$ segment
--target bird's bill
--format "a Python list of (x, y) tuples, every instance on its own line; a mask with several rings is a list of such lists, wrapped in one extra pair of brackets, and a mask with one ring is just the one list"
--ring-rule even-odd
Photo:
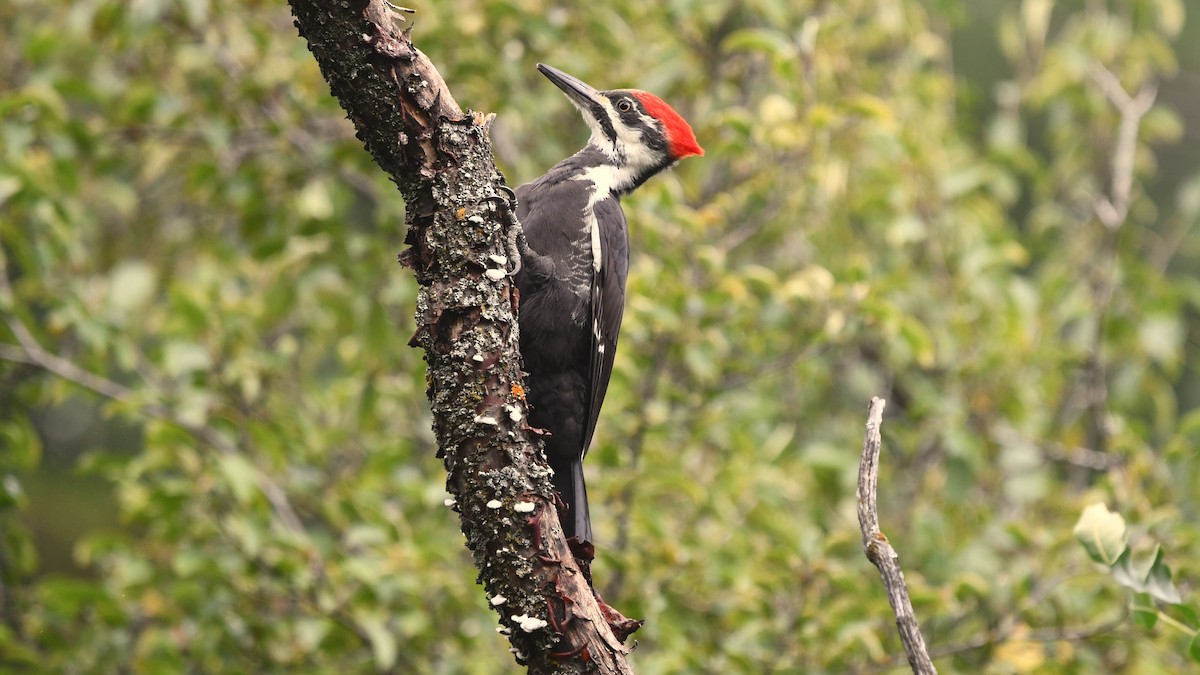
[(562, 90), (574, 104), (584, 110), (590, 110), (603, 106), (598, 90), (575, 77), (551, 66), (539, 63), (537, 69), (554, 84)]

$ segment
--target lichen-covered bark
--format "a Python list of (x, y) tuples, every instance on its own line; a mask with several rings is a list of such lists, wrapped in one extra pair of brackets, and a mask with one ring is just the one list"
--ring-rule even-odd
[(509, 243), (516, 227), (504, 181), (493, 163), (485, 119), (461, 111), (431, 63), (395, 25), (399, 21), (380, 0), (290, 0), (297, 26), (368, 151), (398, 185), (406, 202), (409, 249), (400, 258), (413, 269), (420, 287), (413, 345), (423, 348), (428, 366), (428, 391), (439, 449), (448, 473), (447, 482), (483, 584), (508, 633), (516, 658), (534, 673), (565, 672), (627, 673), (626, 649), (614, 635), (562, 535), (539, 442), (526, 423), (527, 409), (521, 377), (515, 290), (506, 271), (516, 264)]

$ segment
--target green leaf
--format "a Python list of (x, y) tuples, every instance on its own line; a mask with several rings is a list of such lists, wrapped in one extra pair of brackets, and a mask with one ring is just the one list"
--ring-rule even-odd
[(303, 217), (321, 220), (329, 218), (333, 211), (332, 200), (327, 186), (319, 180), (314, 180), (296, 193), (294, 200), (297, 213)]
[(110, 273), (108, 305), (114, 316), (123, 318), (145, 307), (153, 297), (158, 287), (157, 273), (149, 264), (139, 260), (127, 260), (116, 265)]
[(1189, 626), (1197, 626), (1200, 622), (1200, 615), (1194, 607), (1186, 604), (1176, 604), (1170, 610), (1181, 615), (1184, 622)]
[(10, 672), (36, 672), (39, 664), (44, 665), (44, 657), (21, 639), (14, 635), (7, 626), (0, 626), (0, 653), (4, 654), (6, 665), (14, 670)]
[(934, 366), (936, 361), (936, 351), (934, 341), (927, 327), (917, 319), (904, 315), (901, 320), (899, 333), (901, 338), (907, 343), (916, 362), (923, 368), (930, 368)]
[(1090, 557), (1097, 562), (1111, 566), (1116, 563), (1126, 548), (1125, 541), (1126, 523), (1121, 515), (1110, 511), (1104, 503), (1095, 503), (1085, 508), (1073, 531), (1075, 537), (1084, 547)]
[(1176, 194), (1176, 206), (1181, 217), (1191, 219), (1200, 215), (1200, 173), (1193, 176), (1184, 182)]
[(239, 503), (244, 504), (250, 500), (257, 490), (257, 468), (244, 457), (237, 454), (224, 454), (219, 461), (219, 466), (233, 495)]
[(13, 419), (0, 421), (0, 453), (0, 467), (22, 471), (29, 471), (38, 466), (42, 456), (42, 443), (40, 437), (33, 429), (28, 418), (17, 417)]
[(1152, 598), (1147, 593), (1136, 593), (1131, 606), (1131, 613), (1133, 622), (1140, 627), (1147, 630), (1153, 629), (1158, 621), (1158, 610)]
[(382, 671), (390, 669), (395, 663), (398, 653), (398, 646), (395, 638), (388, 628), (385, 619), (381, 616), (372, 614), (358, 617), (358, 621), (370, 641), (375, 662), (378, 669)]
[(1140, 594), (1146, 593), (1147, 589), (1144, 580), (1149, 570), (1144, 572), (1137, 569), (1132, 559), (1132, 549), (1126, 548), (1112, 566), (1111, 571), (1113, 577), (1119, 584)]
[(38, 587), (39, 599), (49, 608), (55, 612), (65, 616), (72, 616), (82, 611), (93, 608), (99, 603), (106, 601), (107, 597), (101, 585), (89, 580), (62, 578), (53, 578), (42, 582)]
[(776, 56), (789, 53), (793, 47), (778, 31), (749, 28), (745, 28), (730, 33), (725, 39), (722, 45), (723, 49), (729, 52), (747, 51), (752, 52), (756, 51), (767, 55)]
[(25, 501), (25, 496), (19, 480), (15, 475), (9, 474), (3, 474), (0, 478), (0, 509), (11, 507), (21, 507)]
[(1178, 317), (1159, 313), (1145, 317), (1139, 322), (1137, 330), (1142, 347), (1151, 358), (1160, 363), (1169, 363), (1177, 359), (1185, 334), (1183, 325)]
[(1045, 41), (1054, 3), (1050, 0), (1025, 0), (1021, 9), (1022, 18), (1028, 42), (1040, 47)]
[(163, 369), (168, 375), (177, 376), (198, 371), (206, 371), (211, 367), (212, 361), (208, 351), (202, 346), (194, 342), (180, 341), (172, 341), (165, 346), (163, 358)]
[(1200, 662), (1200, 632), (1197, 632), (1193, 637), (1188, 648), (1188, 655), (1193, 661)]
[(1169, 604), (1178, 604), (1182, 602), (1181, 594), (1173, 582), (1170, 569), (1163, 561), (1163, 552), (1161, 547), (1156, 547), (1156, 551), (1150, 568), (1145, 580), (1147, 592), (1156, 599)]
[(13, 195), (20, 191), (21, 187), (21, 182), (14, 177), (4, 176), (0, 178), (0, 206), (3, 206), (6, 201)]

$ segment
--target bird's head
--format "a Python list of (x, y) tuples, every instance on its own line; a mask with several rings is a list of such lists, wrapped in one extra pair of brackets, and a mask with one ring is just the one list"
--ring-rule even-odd
[(662, 99), (648, 92), (632, 89), (601, 91), (562, 71), (544, 64), (538, 64), (538, 70), (563, 91), (579, 110), (592, 131), (588, 144), (599, 150), (615, 168), (626, 174), (629, 184), (621, 186), (628, 191), (685, 157), (704, 154), (689, 124)]

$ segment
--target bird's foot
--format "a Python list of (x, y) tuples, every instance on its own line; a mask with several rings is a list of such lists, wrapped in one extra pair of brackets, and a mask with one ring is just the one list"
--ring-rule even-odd
[(511, 222), (506, 242), (506, 253), (511, 268), (506, 270), (507, 276), (515, 276), (521, 269), (524, 256), (531, 253), (525, 240), (522, 226), (516, 215), (518, 200), (514, 191), (506, 185), (501, 184), (498, 189), (504, 194), (495, 194), (484, 198), (485, 201), (495, 201), (510, 217)]

